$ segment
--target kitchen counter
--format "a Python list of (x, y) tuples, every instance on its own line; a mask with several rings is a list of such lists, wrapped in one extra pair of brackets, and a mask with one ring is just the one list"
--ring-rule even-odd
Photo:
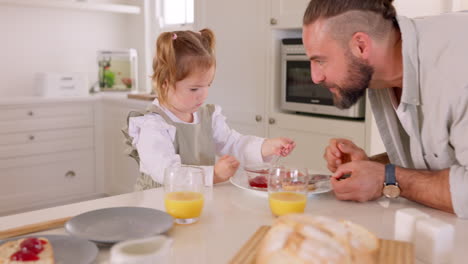
[(60, 102), (84, 102), (100, 100), (101, 96), (97, 94), (93, 95), (85, 96), (81, 96), (47, 97), (36, 96), (14, 97), (8, 97), (0, 99), (0, 106), (17, 105), (40, 104), (44, 103), (45, 104)]
[[(228, 183), (224, 183), (207, 190), (205, 207), (199, 222), (191, 225), (175, 225), (167, 234), (174, 239), (170, 263), (227, 263), (260, 225), (270, 225), (274, 219), (270, 212), (267, 198), (259, 196), (252, 191), (240, 189)], [(345, 202), (336, 200), (332, 192), (309, 197), (306, 212), (315, 215), (322, 215), (340, 219), (347, 219), (364, 226), (381, 238), (386, 239), (392, 239), (395, 211), (401, 208), (416, 208), (436, 218), (453, 224), (455, 228), (455, 247), (453, 257), (453, 263), (466, 263), (466, 248), (468, 248), (468, 221), (459, 219), (453, 215), (429, 208), (423, 206), (401, 198), (391, 202), (384, 198), (377, 201), (363, 203)], [(16, 227), (43, 221), (75, 215), (88, 211), (101, 208), (121, 206), (134, 206), (147, 207), (164, 210), (163, 189), (159, 188), (141, 192), (137, 192), (35, 211), (4, 217), (0, 217), (0, 230)], [(108, 263), (109, 253), (109, 248), (101, 248), (96, 263)], [(64, 228), (60, 228), (43, 232), (36, 234), (65, 234)]]
[(40, 104), (56, 103), (79, 102), (98, 101), (102, 100), (103, 101), (123, 104), (133, 106), (144, 106), (152, 102), (150, 95), (137, 94), (135, 98), (128, 98), (127, 93), (119, 92), (101, 92), (99, 93), (92, 94), (85, 96), (68, 96), (52, 97), (32, 96), (16, 97), (0, 98), (0, 106), (17, 105)]

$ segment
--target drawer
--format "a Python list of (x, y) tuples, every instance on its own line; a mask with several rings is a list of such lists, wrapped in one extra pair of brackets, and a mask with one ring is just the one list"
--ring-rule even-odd
[[(68, 107), (62, 106), (58, 107), (44, 106), (33, 108), (20, 107), (12, 108), (0, 108), (0, 134), (44, 130), (61, 129), (87, 127), (94, 127), (94, 117), (93, 106), (90, 104), (86, 104), (82, 106), (72, 106)], [(4, 114), (2, 111), (8, 112)]]
[(3, 182), (0, 185), (0, 207), (11, 207), (12, 203), (19, 207), (21, 207), (62, 197), (93, 193), (95, 189), (94, 162), (94, 151), (76, 151), (78, 152), (63, 153), (51, 155), (45, 155), (37, 159), (29, 157), (29, 158), (15, 160), (17, 165), (22, 164), (20, 167), (12, 166), (10, 162), (3, 160), (0, 164), (0, 180)]
[(39, 118), (39, 119), (46, 118), (62, 117), (79, 116), (93, 116), (93, 104), (87, 103), (58, 103), (60, 104), (53, 103), (55, 104), (39, 105), (9, 106), (3, 107), (0, 108), (0, 121), (6, 121), (29, 120)]
[(93, 148), (94, 144), (94, 132), (93, 128), (81, 128), (77, 129), (61, 129), (49, 131), (34, 131), (26, 133), (14, 133), (0, 135), (0, 159), (41, 154), (47, 154), (66, 151), (80, 150)]
[(0, 134), (22, 132), (43, 130), (64, 129), (69, 128), (90, 127), (94, 126), (94, 121), (92, 116), (76, 116), (72, 117), (46, 118), (39, 119), (39, 118), (28, 120), (6, 121), (0, 121)]

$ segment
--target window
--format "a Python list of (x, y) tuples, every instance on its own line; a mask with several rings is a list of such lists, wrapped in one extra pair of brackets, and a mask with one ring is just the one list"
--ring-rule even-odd
[(194, 0), (160, 0), (159, 10), (160, 10), (159, 16), (160, 20), (160, 25), (162, 28), (173, 27), (182, 27), (192, 25), (194, 22)]

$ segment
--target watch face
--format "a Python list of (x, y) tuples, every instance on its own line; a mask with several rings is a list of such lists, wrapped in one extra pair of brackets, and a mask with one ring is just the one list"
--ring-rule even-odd
[(394, 185), (386, 185), (383, 189), (383, 193), (386, 197), (391, 198), (395, 198), (399, 196), (400, 194), (400, 188), (398, 186)]

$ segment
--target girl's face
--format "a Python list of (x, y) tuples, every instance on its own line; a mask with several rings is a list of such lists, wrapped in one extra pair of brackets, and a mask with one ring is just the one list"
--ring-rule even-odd
[(185, 121), (189, 115), (191, 119), (191, 114), (197, 111), (200, 106), (202, 106), (208, 95), (208, 90), (214, 78), (215, 68), (214, 66), (209, 69), (202, 71), (196, 71), (185, 78), (175, 83), (175, 87), (171, 87), (168, 92), (167, 100), (170, 110), (178, 117)]

